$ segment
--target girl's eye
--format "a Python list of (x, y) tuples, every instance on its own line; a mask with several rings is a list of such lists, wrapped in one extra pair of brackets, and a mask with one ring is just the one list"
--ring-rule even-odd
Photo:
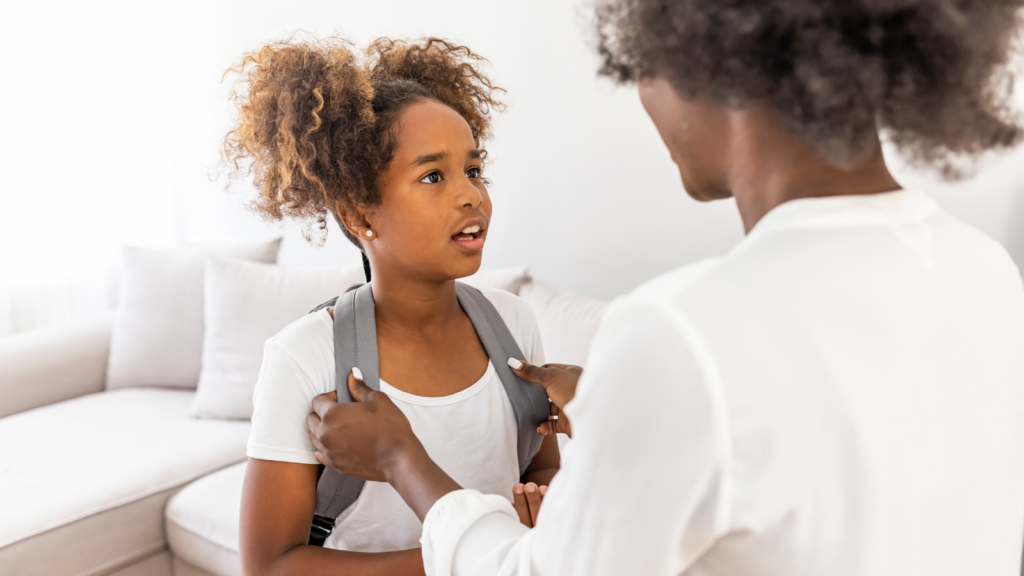
[(441, 176), (439, 172), (431, 172), (422, 178), (419, 182), (430, 184), (435, 184), (441, 181)]
[(467, 178), (475, 179), (480, 178), (481, 174), (481, 170), (478, 166), (470, 169), (466, 173)]

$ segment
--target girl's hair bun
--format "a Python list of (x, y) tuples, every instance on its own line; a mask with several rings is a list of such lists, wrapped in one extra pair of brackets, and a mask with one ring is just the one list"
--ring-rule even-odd
[[(496, 95), (499, 91), (481, 69), (487, 61), (466, 48), (434, 37), (410, 42), (380, 38), (360, 52), (344, 38), (334, 37), (316, 40), (275, 42), (245, 54), (224, 74), (237, 77), (231, 99), (237, 111), (236, 121), (224, 140), (224, 159), (235, 177), (251, 177), (258, 193), (250, 207), (268, 220), (294, 219), (305, 223), (304, 234), (309, 239), (324, 240), (328, 214), (337, 218), (337, 204), (351, 207), (376, 205), (381, 201), (377, 181), (392, 159), (396, 144), (392, 128), (398, 115), (407, 105), (428, 97), (452, 107), (467, 121), (480, 147), (491, 137), (491, 111), (503, 108)], [(341, 226), (344, 233), (357, 247), (361, 243)]]

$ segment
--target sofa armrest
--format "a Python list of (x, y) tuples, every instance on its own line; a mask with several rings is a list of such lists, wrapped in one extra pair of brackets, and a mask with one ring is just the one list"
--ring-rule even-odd
[(113, 313), (103, 316), (25, 332), (0, 339), (0, 417), (2, 417), (103, 390), (109, 351)]

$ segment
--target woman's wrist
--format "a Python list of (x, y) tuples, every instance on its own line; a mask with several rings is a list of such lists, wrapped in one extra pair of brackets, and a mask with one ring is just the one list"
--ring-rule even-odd
[(399, 451), (383, 470), (386, 480), (402, 497), (422, 522), (436, 501), (451, 492), (462, 488), (432, 460), (421, 445), (407, 447)]
[(409, 474), (415, 475), (417, 470), (428, 469), (433, 463), (422, 444), (414, 436), (409, 442), (405, 442), (400, 446), (393, 449), (389, 457), (383, 460), (381, 470), (387, 482), (394, 485), (396, 481), (401, 482), (401, 478)]

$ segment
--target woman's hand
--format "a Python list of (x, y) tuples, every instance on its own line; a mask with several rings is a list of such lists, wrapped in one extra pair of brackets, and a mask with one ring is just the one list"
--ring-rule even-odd
[(516, 511), (522, 524), (532, 529), (536, 524), (537, 517), (548, 486), (538, 486), (532, 482), (525, 484), (516, 484), (513, 488), (513, 504)]
[(387, 481), (389, 470), (394, 469), (402, 459), (426, 452), (412, 430), (408, 419), (386, 394), (373, 390), (350, 373), (347, 384), (355, 402), (338, 404), (336, 391), (316, 396), (312, 404), (314, 412), (306, 416), (309, 434), (316, 451), (315, 457), (322, 464), (347, 475), (374, 481)]
[(412, 430), (408, 419), (386, 394), (374, 391), (350, 373), (347, 384), (355, 402), (338, 404), (336, 392), (316, 396), (313, 401), (313, 412), (307, 418), (307, 424), (318, 462), (344, 474), (373, 481), (389, 482), (422, 521), (435, 502), (446, 494), (461, 488), (430, 457)]
[[(551, 401), (551, 419), (547, 422), (541, 423), (537, 430), (543, 435), (558, 433), (564, 433), (571, 437), (571, 424), (562, 410), (567, 403), (574, 397), (578, 381), (584, 369), (578, 366), (559, 364), (547, 364), (539, 367), (528, 364), (524, 361), (509, 359), (509, 365), (512, 369), (521, 379), (542, 385), (545, 389)], [(514, 366), (518, 362), (520, 367)]]

